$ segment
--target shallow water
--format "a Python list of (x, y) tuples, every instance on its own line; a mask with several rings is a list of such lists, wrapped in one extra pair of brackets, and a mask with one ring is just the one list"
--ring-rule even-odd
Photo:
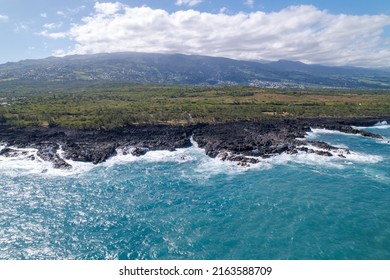
[[(247, 168), (207, 157), (202, 150), (195, 146), (174, 152), (162, 151), (151, 152), (142, 157), (119, 155), (98, 166), (87, 163), (71, 163), (76, 167), (70, 171), (54, 170), (49, 164), (20, 158), (14, 159), (0, 157), (0, 259), (390, 259), (390, 125), (383, 125), (365, 129), (384, 136), (386, 140), (377, 140), (336, 132), (318, 129), (308, 134), (307, 138), (325, 141), (333, 145), (350, 149), (352, 153), (343, 158), (336, 156), (328, 158), (310, 154), (287, 155), (283, 154)], [(34, 154), (35, 150), (28, 150), (28, 154)]]

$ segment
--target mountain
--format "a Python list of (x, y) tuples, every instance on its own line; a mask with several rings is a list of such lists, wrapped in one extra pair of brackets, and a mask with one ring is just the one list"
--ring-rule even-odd
[(50, 57), (45, 59), (31, 60), (25, 60), (14, 63), (8, 63), (0, 65), (0, 81), (20, 80), (35, 81), (59, 81), (63, 82), (88, 81), (118, 81), (136, 83), (200, 85), (251, 85), (265, 87), (335, 87), (358, 88), (390, 88), (390, 70), (384, 70), (348, 67), (333, 67), (318, 65), (310, 65), (299, 62), (282, 60), (275, 62), (259, 61), (242, 61), (219, 57), (213, 57), (193, 55), (140, 53), (127, 52), (119, 53), (84, 55), (77, 55), (61, 57)]

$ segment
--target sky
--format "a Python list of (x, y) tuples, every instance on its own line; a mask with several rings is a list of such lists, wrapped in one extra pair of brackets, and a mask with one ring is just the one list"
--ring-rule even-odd
[(0, 63), (30, 59), (78, 54), (127, 51), (162, 53), (177, 53), (229, 57), (234, 59), (249, 60), (277, 60), (284, 59), (324, 65), (344, 65), (368, 67), (390, 67), (390, 3), (386, 0), (313, 0), (309, 1), (271, 0), (142, 0), (99, 1), (91, 0), (0, 0)]

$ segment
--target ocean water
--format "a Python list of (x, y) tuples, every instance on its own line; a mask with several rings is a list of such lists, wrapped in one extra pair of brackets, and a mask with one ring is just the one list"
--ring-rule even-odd
[[(11, 159), (0, 157), (0, 259), (390, 259), (390, 125), (383, 124), (365, 129), (384, 136), (386, 140), (378, 140), (324, 130), (313, 130), (306, 138), (325, 141), (340, 147), (348, 148), (352, 151), (344, 158), (336, 156), (328, 158), (315, 155), (280, 155), (247, 168), (207, 157), (194, 143), (193, 147), (172, 152), (164, 151), (151, 152), (141, 157), (119, 155), (100, 165), (95, 166), (87, 163), (74, 163), (73, 171), (62, 171), (51, 169), (50, 164), (27, 160), (23, 157)], [(35, 150), (26, 150), (26, 154), (34, 154)]]

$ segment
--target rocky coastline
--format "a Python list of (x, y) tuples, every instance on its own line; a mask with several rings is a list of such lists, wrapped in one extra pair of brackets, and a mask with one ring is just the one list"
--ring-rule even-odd
[(323, 156), (338, 156), (343, 157), (350, 152), (346, 149), (334, 147), (326, 143), (317, 141), (309, 141), (304, 138), (311, 128), (320, 128), (352, 134), (359, 134), (365, 137), (380, 139), (380, 135), (361, 130), (355, 129), (351, 126), (370, 126), (380, 121), (388, 120), (388, 118), (368, 117), (360, 118), (317, 118), (295, 119), (277, 119), (255, 122), (247, 121), (213, 124), (199, 124), (183, 126), (163, 125), (147, 125), (131, 126), (110, 130), (74, 130), (70, 129), (33, 127), (15, 128), (0, 124), (0, 156), (15, 157), (27, 153), (22, 149), (33, 148), (38, 151), (29, 159), (51, 162), (54, 168), (67, 169), (73, 168), (66, 160), (86, 162), (98, 164), (117, 154), (118, 149), (125, 154), (130, 153), (135, 156), (141, 156), (151, 150), (168, 150), (173, 151), (178, 148), (191, 147), (191, 136), (205, 152), (209, 157), (217, 157), (223, 160), (235, 161), (239, 165), (246, 166), (257, 163), (263, 158), (268, 158), (282, 153), (295, 154), (299, 152), (313, 153)]

